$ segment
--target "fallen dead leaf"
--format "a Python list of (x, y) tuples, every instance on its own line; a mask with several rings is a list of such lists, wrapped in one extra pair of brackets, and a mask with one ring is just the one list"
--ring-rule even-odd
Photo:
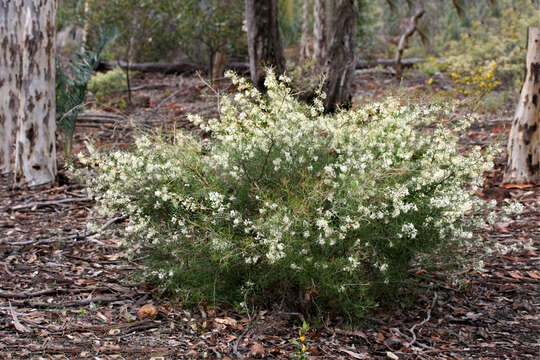
[(345, 353), (351, 357), (351, 358), (358, 359), (372, 359), (367, 354), (363, 353), (358, 353), (342, 348), (340, 348), (340, 351)]
[(249, 355), (254, 357), (258, 357), (262, 358), (264, 355), (265, 351), (263, 345), (259, 343), (254, 343), (251, 347), (249, 353)]
[(154, 306), (150, 304), (146, 304), (139, 309), (138, 314), (138, 318), (141, 320), (145, 318), (154, 318), (157, 316), (158, 312), (157, 308)]
[(519, 280), (524, 278), (516, 272), (509, 272), (509, 275), (513, 278), (517, 279)]
[(387, 351), (386, 354), (387, 357), (393, 360), (399, 360), (399, 357), (395, 354), (389, 351)]
[(215, 318), (214, 321), (216, 323), (226, 325), (231, 327), (235, 327), (237, 326), (237, 322), (235, 319), (228, 317), (224, 317), (226, 318)]
[(120, 329), (116, 328), (112, 328), (114, 329), (109, 330), (108, 334), (114, 336), (114, 335), (118, 335), (121, 332)]

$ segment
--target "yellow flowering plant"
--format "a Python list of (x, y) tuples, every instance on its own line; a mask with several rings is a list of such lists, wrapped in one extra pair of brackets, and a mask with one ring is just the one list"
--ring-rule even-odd
[(484, 66), (479, 66), (475, 69), (467, 74), (452, 73), (451, 76), (453, 81), (456, 86), (454, 90), (456, 94), (460, 94), (468, 96), (474, 96), (478, 98), (484, 97), (492, 91), (500, 82), (496, 80), (494, 75), (496, 68), (496, 61), (492, 61)]

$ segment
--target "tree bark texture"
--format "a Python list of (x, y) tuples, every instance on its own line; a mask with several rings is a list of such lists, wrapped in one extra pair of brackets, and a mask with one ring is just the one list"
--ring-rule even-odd
[(265, 67), (272, 67), (277, 74), (282, 74), (285, 70), (285, 60), (279, 27), (278, 4), (277, 0), (246, 0), (246, 21), (251, 80), (259, 90), (264, 90)]
[(355, 60), (355, 46), (357, 23), (357, 10), (355, 4), (355, 0), (336, 0), (333, 6), (331, 27), (334, 31), (329, 39), (327, 53), (323, 68), (323, 72), (325, 79), (323, 88), (327, 96), (324, 103), (326, 111), (334, 111), (338, 105), (350, 103), (351, 99), (350, 88), (356, 63)]
[(18, 91), (17, 128), (15, 158), (15, 183), (33, 186), (40, 185), (54, 181), (57, 172), (56, 159), (55, 134), (56, 125), (55, 120), (55, 38), (56, 22), (55, 18), (56, 6), (56, 0), (14, 0), (17, 17), (21, 19), (22, 29), (12, 29), (20, 32), (20, 45), (18, 53), (20, 60), (20, 70), (15, 72), (18, 79), (17, 87)]
[(510, 133), (508, 145), (508, 160), (505, 171), (504, 182), (508, 183), (519, 184), (533, 183), (540, 184), (540, 28), (531, 28), (528, 29), (528, 48), (526, 62), (526, 75)]
[(20, 7), (15, 1), (5, 0), (0, 0), (0, 173), (10, 173), (13, 169), (16, 131), (20, 98), (18, 90), (20, 77), (17, 73), (20, 67), (21, 40), (20, 36), (20, 32), (22, 28), (22, 19), (19, 15)]
[(316, 68), (321, 69), (324, 64), (326, 58), (327, 42), (326, 15), (327, 10), (325, 6), (325, 0), (314, 0), (313, 11), (313, 63)]
[(300, 54), (301, 58), (306, 59), (311, 58), (311, 50), (309, 44), (309, 0), (303, 0), (302, 7), (302, 24), (301, 33)]
[(416, 11), (414, 15), (409, 19), (409, 23), (406, 30), (401, 36), (398, 45), (396, 53), (395, 60), (396, 78), (401, 79), (402, 78), (403, 68), (402, 60), (403, 54), (408, 42), (409, 37), (417, 30), (417, 26), (419, 19), (424, 15), (424, 9), (420, 6)]

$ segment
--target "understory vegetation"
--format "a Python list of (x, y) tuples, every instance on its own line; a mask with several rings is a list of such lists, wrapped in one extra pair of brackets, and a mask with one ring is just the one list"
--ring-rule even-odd
[(129, 220), (125, 238), (130, 250), (147, 254), (146, 276), (159, 284), (162, 290), (177, 296), (187, 305), (204, 302), (214, 305), (225, 303), (248, 307), (277, 302), (313, 315), (336, 311), (357, 320), (384, 297), (395, 295), (413, 267), (429, 266), (432, 262), (456, 262), (459, 257), (452, 249), (472, 243), (472, 230), (483, 222), (476, 216), (483, 204), (474, 194), (482, 180), (482, 173), (492, 167), (493, 149), (460, 151), (457, 144), (459, 134), (468, 126), (468, 120), (447, 122), (448, 109), (441, 105), (404, 105), (393, 99), (326, 116), (322, 110), (323, 94), (319, 93), (314, 105), (307, 105), (295, 99), (288, 85), (289, 79), (269, 73), (266, 80), (267, 94), (261, 94), (244, 79), (231, 75), (239, 92), (221, 100), (220, 119), (190, 118), (212, 136), (208, 142), (180, 130), (172, 136), (140, 134), (132, 151), (93, 152), (88, 156), (80, 155), (80, 161), (95, 171), (94, 176), (86, 176), (90, 192), (98, 201), (101, 215), (126, 214)]

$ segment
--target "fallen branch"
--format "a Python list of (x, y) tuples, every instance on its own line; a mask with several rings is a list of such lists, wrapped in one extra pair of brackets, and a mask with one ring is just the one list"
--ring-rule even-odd
[(71, 235), (66, 237), (56, 238), (50, 238), (38, 240), (32, 240), (16, 242), (0, 242), (0, 245), (4, 244), (13, 246), (36, 245), (56, 242), (60, 241), (75, 240), (81, 240), (85, 238), (96, 234), (104, 230), (110, 226), (115, 222), (123, 220), (127, 218), (127, 216), (118, 216), (120, 217), (113, 218), (108, 221), (97, 231), (88, 231), (81, 233)]
[[(205, 73), (207, 65), (186, 62), (180, 63), (161, 63), (155, 62), (139, 63), (113, 62), (102, 62), (100, 65), (101, 69), (107, 70), (111, 70), (118, 66), (119, 66), (125, 69), (129, 67), (130, 71), (151, 72), (169, 74), (193, 74), (197, 72)], [(356, 69), (365, 69), (379, 66), (388, 67), (394, 67), (397, 62), (393, 59), (376, 59), (372, 60), (357, 60)], [(240, 74), (247, 74), (249, 71), (249, 64), (244, 62), (233, 62), (225, 65), (225, 69), (234, 71)], [(425, 60), (421, 58), (410, 58), (401, 60), (402, 67), (410, 67), (418, 63), (424, 62)]]
[(104, 114), (86, 113), (82, 113), (78, 115), (77, 121), (80, 122), (86, 122), (109, 123), (115, 123), (117, 122), (126, 120), (127, 119), (123, 116), (111, 114)]
[[(395, 59), (376, 59), (372, 60), (358, 60), (355, 69), (357, 70), (364, 69), (368, 69), (375, 68), (379, 66), (384, 67), (395, 67), (396, 63)], [(403, 67), (411, 67), (419, 63), (425, 62), (425, 59), (421, 58), (410, 58), (406, 59), (402, 59), (401, 63), (402, 63)]]
[(416, 335), (414, 331), (417, 326), (421, 326), (425, 324), (426, 322), (430, 320), (431, 316), (431, 311), (434, 307), (437, 299), (437, 291), (436, 293), (435, 291), (433, 300), (431, 305), (428, 309), (427, 312), (427, 316), (423, 321), (412, 326), (409, 330), (409, 331), (412, 335), (412, 340), (405, 346), (408, 348), (412, 346), (416, 341)]
[(30, 292), (21, 292), (17, 293), (17, 292), (6, 291), (0, 290), (0, 297), (7, 298), (27, 298), (40, 296), (45, 295), (55, 294), (63, 290), (55, 288), (51, 289), (47, 289), (38, 291)]
[(243, 357), (238, 351), (238, 347), (243, 337), (245, 337), (247, 334), (251, 329), (253, 321), (250, 318), (250, 321), (246, 328), (240, 335), (236, 340), (233, 345), (233, 353), (237, 358), (242, 359)]
[(30, 208), (31, 209), (35, 209), (44, 207), (64, 204), (68, 203), (81, 202), (88, 202), (93, 200), (87, 197), (80, 198), (69, 198), (57, 200), (45, 201), (39, 202), (35, 202), (14, 206), (5, 210), (13, 211), (26, 209)]
[[(192, 74), (198, 72), (206, 72), (207, 68), (207, 65), (191, 63), (189, 62), (167, 63), (156, 62), (136, 63), (127, 63), (123, 61), (117, 62), (101, 62), (99, 68), (107, 70), (111, 70), (118, 66), (124, 69), (128, 69), (132, 71), (149, 72), (154, 72), (168, 74)], [(225, 65), (225, 68), (243, 74), (249, 72), (249, 67), (248, 63), (238, 62), (232, 62)]]
[(74, 301), (63, 303), (57, 302), (57, 301), (49, 303), (39, 302), (28, 302), (30, 301), (12, 302), (18, 306), (26, 306), (34, 308), (55, 308), (74, 307), (88, 305), (92, 303), (108, 303), (123, 300), (131, 299), (132, 298), (127, 296), (119, 297), (112, 297), (99, 296), (95, 297)]

